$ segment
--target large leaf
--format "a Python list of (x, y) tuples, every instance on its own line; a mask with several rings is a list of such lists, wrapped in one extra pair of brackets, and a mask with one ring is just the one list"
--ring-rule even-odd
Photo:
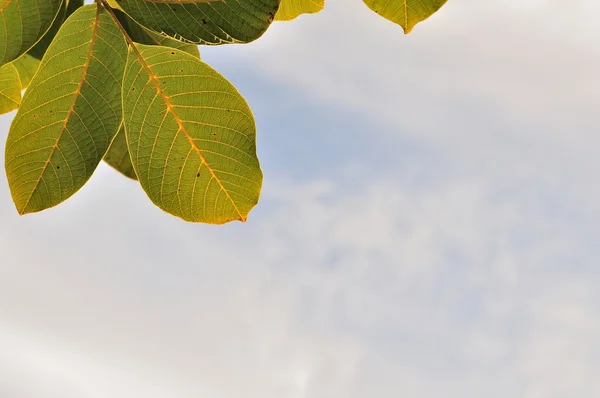
[(20, 214), (35, 212), (54, 206), (70, 197), (87, 181), (104, 155), (122, 121), (120, 93), (127, 51), (125, 40), (113, 20), (101, 6), (97, 4), (85, 6), (79, 9), (65, 21), (45, 55), (38, 71), (25, 94), (20, 108), (11, 126), (6, 145), (5, 166), (13, 200)]
[(275, 17), (275, 20), (282, 21), (287, 21), (292, 20), (302, 14), (309, 14), (316, 13), (320, 11), (324, 8), (324, 4), (325, 0), (282, 0), (280, 7)]
[(30, 82), (37, 71), (40, 63), (40, 60), (28, 54), (24, 54), (16, 60), (11, 63), (17, 70), (19, 74), (21, 86), (21, 90), (27, 88)]
[(121, 128), (113, 140), (104, 158), (107, 163), (122, 174), (132, 179), (137, 180), (137, 178), (130, 157), (128, 150), (127, 145), (124, 127)]
[(49, 29), (60, 10), (63, 0), (0, 0), (0, 66), (14, 60), (26, 52), (36, 44)]
[(21, 85), (18, 71), (13, 64), (8, 64), (0, 67), (0, 114), (8, 113), (18, 108), (21, 100)]
[(210, 44), (245, 43), (255, 40), (264, 33), (273, 20), (279, 6), (280, 0), (136, 0), (116, 0), (122, 9), (131, 17), (142, 25), (156, 32), (162, 32), (172, 37), (195, 43)]
[(383, 17), (402, 26), (406, 35), (410, 32), (416, 24), (428, 18), (446, 3), (447, 0), (364, 0), (365, 4), (374, 11)]
[(220, 224), (234, 220), (244, 221), (258, 200), (262, 182), (262, 174), (256, 154), (254, 118), (246, 102), (233, 85), (207, 65), (196, 58), (179, 50), (155, 46), (138, 45), (130, 49), (123, 84), (123, 111), (126, 135), (133, 165), (143, 188), (154, 203), (169, 213), (190, 221)]
[(122, 12), (115, 10), (115, 14), (133, 41), (141, 44), (154, 45), (161, 45), (169, 47), (176, 48), (189, 53), (199, 58), (200, 57), (199, 52), (198, 45), (183, 42), (161, 34), (152, 31), (144, 28)]

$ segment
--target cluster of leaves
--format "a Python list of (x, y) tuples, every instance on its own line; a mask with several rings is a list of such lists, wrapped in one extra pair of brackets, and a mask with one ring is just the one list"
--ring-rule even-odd
[[(219, 224), (234, 220), (244, 220), (258, 201), (263, 177), (256, 154), (255, 123), (250, 108), (234, 86), (200, 59), (198, 46), (250, 42), (260, 37), (274, 20), (291, 20), (304, 13), (316, 13), (324, 7), (324, 0), (97, 0), (95, 4), (84, 5), (82, 0), (0, 0), (0, 114), (19, 108), (10, 127), (5, 150), (5, 167), (12, 198), (20, 215), (52, 207), (66, 200), (83, 186), (103, 159), (127, 177), (137, 180), (152, 201), (163, 210), (188, 221)], [(364, 0), (367, 6), (382, 16), (401, 25), (406, 33), (441, 7), (447, 0)]]

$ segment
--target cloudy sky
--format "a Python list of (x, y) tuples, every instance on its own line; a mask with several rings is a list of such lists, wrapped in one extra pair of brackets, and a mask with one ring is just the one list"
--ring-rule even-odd
[[(103, 164), (83, 189), (66, 203), (42, 213), (19, 217), (12, 204), (3, 172), (0, 176), (0, 396), (10, 398), (329, 398), (600, 397), (600, 180), (600, 111), (598, 3), (590, 0), (487, 0), (451, 0), (439, 13), (404, 37), (401, 29), (370, 12), (359, 0), (328, 0), (324, 13), (273, 25), (261, 40), (249, 45), (202, 49), (203, 59), (229, 78), (247, 98), (257, 118), (259, 155), (265, 175), (263, 196), (247, 222), (218, 227), (185, 223), (154, 208), (138, 186)], [(1, 133), (5, 136), (14, 113), (0, 118)]]

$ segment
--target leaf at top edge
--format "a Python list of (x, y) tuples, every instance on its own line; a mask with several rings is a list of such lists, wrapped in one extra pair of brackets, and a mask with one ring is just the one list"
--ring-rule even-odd
[(5, 114), (18, 108), (21, 101), (21, 85), (17, 69), (11, 64), (0, 66), (0, 114)]
[(0, 0), (0, 65), (8, 63), (14, 60), (31, 49), (42, 37), (49, 29), (60, 10), (63, 0)]
[(416, 24), (430, 17), (445, 4), (447, 0), (363, 0), (366, 5), (378, 14), (391, 21), (398, 24), (404, 29), (404, 33), (408, 34)]
[(287, 21), (292, 20), (302, 14), (311, 14), (320, 12), (324, 7), (325, 0), (282, 0), (280, 7), (275, 17), (275, 21)]
[(188, 221), (221, 224), (235, 220), (245, 221), (249, 212), (257, 204), (262, 184), (262, 173), (256, 153), (256, 134), (254, 118), (246, 102), (232, 84), (205, 63), (180, 50), (156, 46), (137, 45), (129, 50), (125, 75), (123, 81), (123, 110), (126, 135), (132, 162), (140, 183), (152, 201), (165, 211)]
[(130, 157), (127, 145), (124, 127), (122, 126), (114, 138), (104, 158), (104, 161), (116, 170), (127, 177), (136, 180), (137, 178)]
[(123, 10), (132, 18), (143, 26), (156, 32), (160, 32), (176, 39), (192, 43), (213, 45), (235, 43), (248, 43), (260, 37), (267, 29), (272, 22), (279, 6), (280, 0), (233, 0), (211, 1), (202, 0), (198, 1), (190, 0), (116, 0)]
[(127, 52), (127, 46), (123, 36), (111, 17), (98, 3), (79, 8), (65, 22), (48, 49), (37, 72), (26, 91), (19, 109), (12, 123), (7, 140), (5, 154), (5, 166), (9, 185), (14, 202), (20, 214), (36, 212), (57, 205), (71, 196), (88, 180), (108, 148), (121, 123), (121, 84)]
[(21, 89), (27, 88), (30, 82), (37, 71), (40, 63), (40, 60), (28, 54), (24, 54), (16, 60), (10, 63), (18, 70), (21, 85)]
[(125, 13), (115, 10), (115, 14), (125, 29), (132, 39), (134, 41), (141, 44), (154, 45), (161, 45), (173, 48), (177, 48), (199, 58), (200, 57), (198, 45), (183, 42), (161, 34), (146, 29), (130, 18)]

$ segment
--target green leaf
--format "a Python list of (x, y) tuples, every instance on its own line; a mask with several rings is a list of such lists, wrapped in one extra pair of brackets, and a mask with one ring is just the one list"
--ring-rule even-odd
[(137, 180), (137, 178), (130, 157), (128, 150), (127, 145), (124, 127), (121, 127), (119, 131), (113, 140), (104, 158), (105, 162), (124, 175), (132, 179)]
[(280, 0), (174, 0), (117, 0), (117, 2), (126, 13), (136, 21), (145, 27), (157, 32), (161, 32), (172, 37), (193, 43), (206, 44), (246, 43), (255, 40), (264, 33), (273, 20), (279, 6)]
[(21, 89), (27, 88), (30, 82), (37, 71), (40, 63), (40, 60), (28, 54), (26, 54), (11, 63), (17, 70), (19, 74), (21, 85)]
[(444, 5), (447, 0), (363, 0), (368, 7), (383, 17), (402, 26), (405, 34), (408, 34), (416, 24), (428, 18)]
[(173, 48), (176, 48), (191, 54), (199, 58), (200, 56), (198, 46), (194, 44), (185, 43), (167, 36), (163, 35), (144, 28), (122, 12), (116, 10), (115, 14), (133, 41), (141, 44), (154, 45), (161, 45)]
[(63, 0), (0, 0), (0, 65), (8, 63), (16, 59), (33, 47), (48, 30), (51, 26), (61, 7)]
[(287, 21), (292, 20), (302, 14), (308, 14), (317, 13), (323, 9), (325, 0), (282, 0), (280, 7), (275, 17), (275, 20), (280, 21)]
[(21, 106), (11, 126), (6, 145), (5, 164), (9, 185), (14, 202), (20, 214), (35, 212), (57, 205), (71, 196), (89, 179), (118, 130), (122, 120), (121, 105), (121, 84), (127, 52), (126, 42), (114, 21), (100, 4), (81, 7), (64, 23), (45, 55), (39, 68), (24, 96)]
[(134, 48), (130, 47), (123, 84), (123, 111), (126, 135), (133, 165), (142, 186), (152, 201), (163, 210), (189, 221), (219, 224), (234, 220), (245, 221), (248, 214), (258, 201), (262, 182), (262, 174), (256, 154), (254, 118), (246, 102), (232, 84), (203, 62), (183, 51), (155, 46), (138, 45)]
[(48, 48), (60, 28), (64, 22), (66, 17), (66, 12), (67, 7), (66, 0), (62, 2), (60, 10), (50, 28), (38, 42), (26, 53), (40, 60), (42, 59), (44, 54)]
[(12, 64), (8, 64), (0, 67), (0, 114), (8, 113), (18, 108), (21, 101), (21, 85), (17, 69)]

